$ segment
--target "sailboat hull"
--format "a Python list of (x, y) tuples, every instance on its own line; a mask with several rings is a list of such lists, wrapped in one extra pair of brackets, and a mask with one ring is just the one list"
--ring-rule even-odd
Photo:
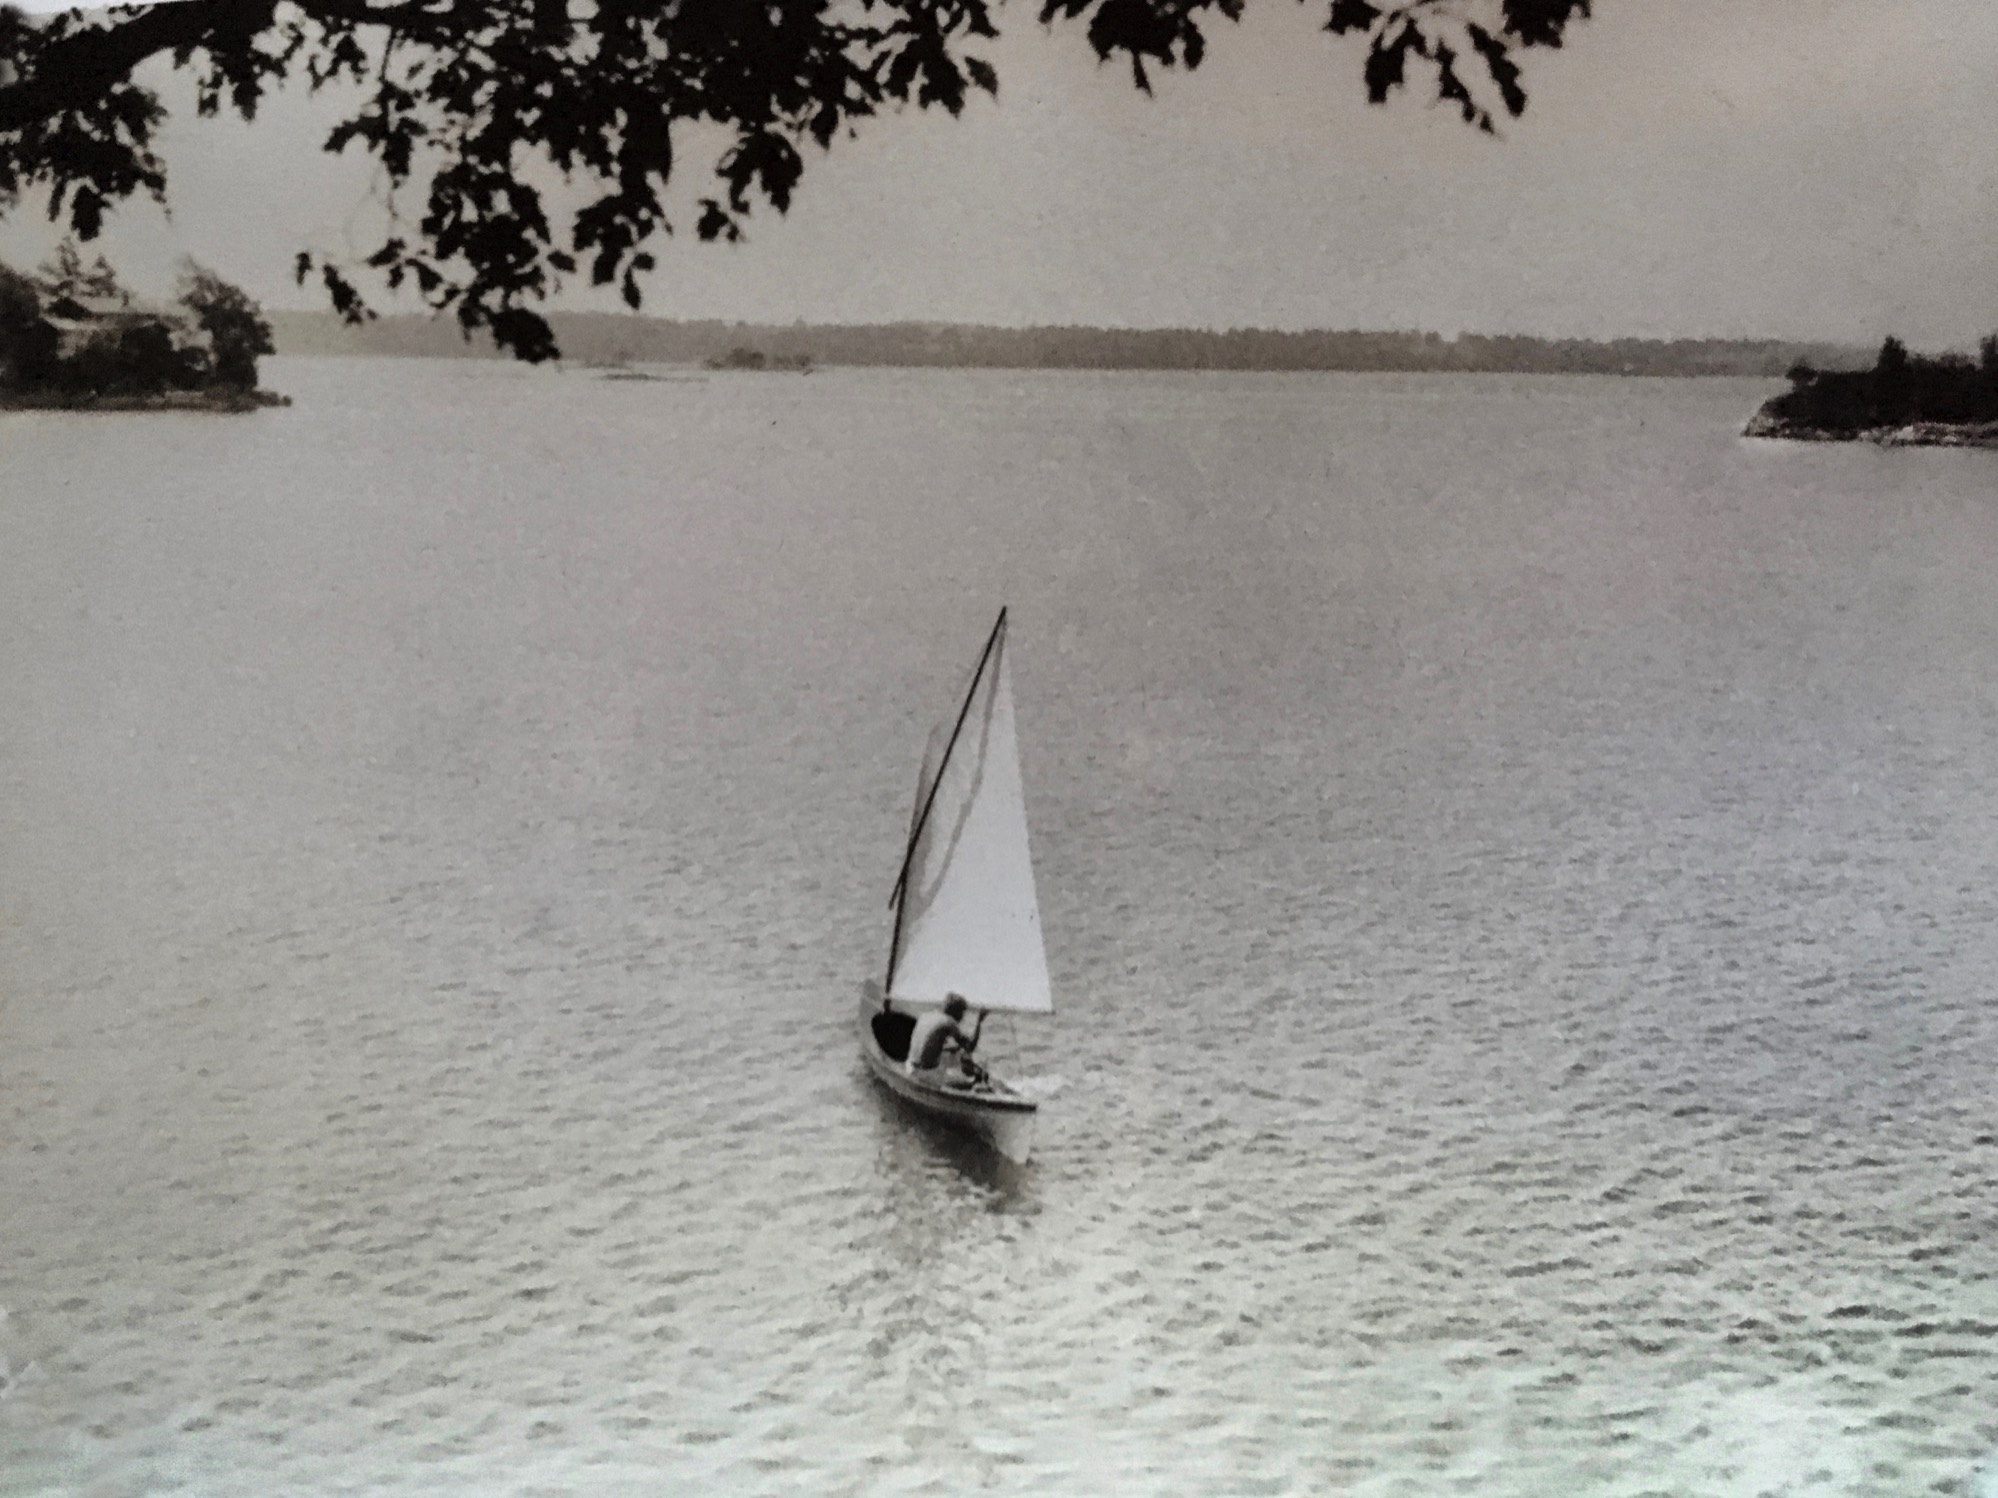
[(873, 1018), (882, 1011), (879, 986), (869, 983), (863, 990), (857, 1017), (857, 1032), (862, 1054), (876, 1081), (908, 1105), (958, 1130), (980, 1138), (1002, 1156), (1022, 1165), (1028, 1160), (1033, 1144), (1038, 1111), (1036, 1102), (1017, 1093), (995, 1077), (990, 1091), (949, 1088), (925, 1080), (922, 1073), (912, 1074), (882, 1050), (873, 1031)]

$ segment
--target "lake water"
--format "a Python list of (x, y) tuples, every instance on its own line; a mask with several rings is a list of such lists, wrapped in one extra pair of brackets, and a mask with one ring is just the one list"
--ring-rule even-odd
[[(1975, 1494), (1998, 1444), (1998, 453), (1756, 445), (1735, 436), (1763, 385), (1550, 378), (848, 372), (627, 382), (474, 363), (272, 361), (295, 406), (247, 418), (0, 416), (0, 1494), (16, 1495), (1259, 1494)], [(1002, 601), (1014, 607), (1014, 671), (1057, 1019), (988, 1026), (989, 1049), (1046, 1096), (1035, 1162), (1008, 1170), (903, 1115), (868, 1081), (849, 1036), (857, 982), (878, 971), (918, 756)]]

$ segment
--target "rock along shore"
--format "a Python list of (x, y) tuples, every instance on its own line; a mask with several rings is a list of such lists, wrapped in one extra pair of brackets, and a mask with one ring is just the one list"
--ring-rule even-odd
[(0, 410), (33, 411), (128, 412), (183, 411), (230, 414), (291, 405), (291, 397), (265, 390), (219, 389), (169, 392), (139, 396), (95, 395), (72, 395), (51, 391), (0, 390)]
[(1747, 437), (1816, 442), (1867, 441), (1888, 447), (1917, 446), (1998, 448), (1998, 421), (1978, 423), (1917, 422), (1903, 425), (1862, 428), (1829, 428), (1771, 414), (1766, 407), (1751, 418), (1742, 431)]

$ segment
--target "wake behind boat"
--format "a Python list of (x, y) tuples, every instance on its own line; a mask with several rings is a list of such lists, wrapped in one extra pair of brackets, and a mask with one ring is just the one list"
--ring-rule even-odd
[(1007, 652), (1007, 612), (1001, 609), (955, 717), (933, 731), (919, 781), (905, 857), (891, 899), (895, 920), (885, 981), (863, 985), (858, 1025), (860, 1047), (874, 1077), (898, 1097), (931, 1116), (983, 1138), (1005, 1157), (1023, 1163), (1031, 1150), (1038, 1104), (966, 1058), (923, 1067), (909, 1051), (920, 1020), (958, 994), (983, 1017), (990, 1012), (1051, 1013), (1053, 1006), (1029, 848)]

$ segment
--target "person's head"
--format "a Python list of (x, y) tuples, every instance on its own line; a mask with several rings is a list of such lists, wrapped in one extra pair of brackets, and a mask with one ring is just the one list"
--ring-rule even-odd
[(967, 1001), (960, 995), (953, 992), (947, 998), (944, 1005), (944, 1010), (947, 1016), (953, 1020), (961, 1019), (967, 1011)]

